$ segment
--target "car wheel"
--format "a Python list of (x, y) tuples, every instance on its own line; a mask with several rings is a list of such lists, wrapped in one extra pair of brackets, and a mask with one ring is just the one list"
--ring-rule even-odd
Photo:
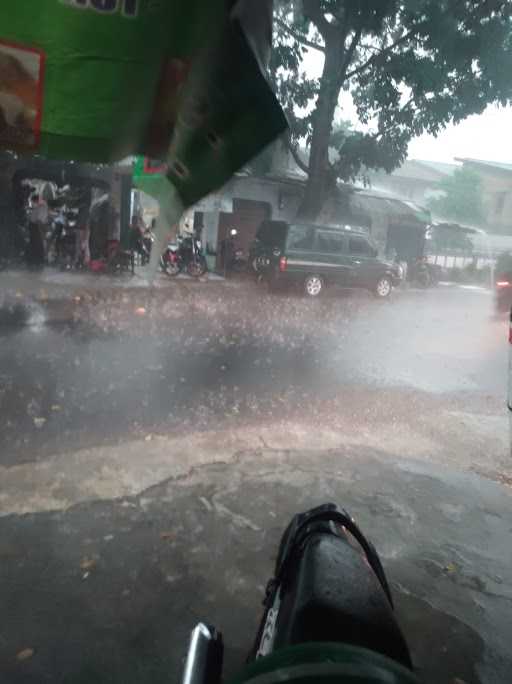
[(374, 293), (378, 298), (384, 298), (388, 297), (391, 293), (393, 287), (391, 279), (387, 276), (382, 276), (378, 281), (375, 288)]
[(261, 255), (254, 258), (252, 262), (252, 267), (256, 273), (260, 273), (268, 269), (270, 262), (268, 258)]
[(319, 296), (322, 291), (324, 287), (324, 283), (322, 278), (317, 275), (309, 275), (305, 280), (304, 285), (304, 289), (307, 296), (311, 297), (315, 297)]

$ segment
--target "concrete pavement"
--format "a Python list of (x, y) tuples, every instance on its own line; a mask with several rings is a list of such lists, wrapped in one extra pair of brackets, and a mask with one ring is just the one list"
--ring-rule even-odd
[[(11, 684), (39, 682), (177, 682), (190, 628), (198, 619), (208, 619), (223, 629), (227, 645), (227, 675), (239, 669), (250, 645), (260, 613), (264, 584), (269, 577), (280, 534), (292, 513), (323, 501), (334, 500), (347, 507), (377, 545), (393, 588), (399, 617), (408, 637), (416, 666), (424, 681), (438, 684), (507, 682), (512, 665), (508, 636), (512, 627), (512, 562), (510, 536), (512, 514), (508, 489), (478, 477), (413, 460), (392, 459), (375, 449), (348, 448), (328, 450), (258, 450), (238, 452), (235, 461), (195, 467), (136, 495), (111, 501), (85, 503), (62, 511), (7, 517), (0, 519), (0, 603), (4, 606), (0, 642), (1, 679)], [(32, 654), (20, 662), (15, 655), (26, 651)]]

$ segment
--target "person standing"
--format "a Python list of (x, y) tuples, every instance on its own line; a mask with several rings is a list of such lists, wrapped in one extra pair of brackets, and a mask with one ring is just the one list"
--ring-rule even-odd
[(46, 228), (48, 221), (48, 207), (46, 203), (38, 194), (32, 195), (29, 213), (29, 243), (27, 253), (27, 261), (29, 265), (36, 268), (40, 268), (44, 265), (45, 257), (45, 252), (43, 234)]

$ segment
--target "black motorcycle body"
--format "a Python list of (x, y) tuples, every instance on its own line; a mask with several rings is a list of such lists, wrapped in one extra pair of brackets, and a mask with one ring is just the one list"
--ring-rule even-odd
[(431, 271), (428, 262), (423, 258), (419, 258), (410, 265), (408, 272), (409, 279), (411, 283), (422, 288), (428, 288), (433, 284)]
[[(260, 681), (256, 675), (266, 671), (265, 682), (295, 681), (305, 682), (304, 673), (310, 673), (312, 683), (317, 681), (314, 675), (330, 667), (341, 675), (336, 681), (345, 681), (342, 674), (347, 672), (362, 682), (412, 683), (417, 681), (413, 674), (409, 650), (395, 617), (390, 589), (377, 553), (348, 514), (333, 504), (326, 504), (294, 517), (283, 536), (277, 559), (274, 577), (268, 582), (264, 604), (264, 612), (253, 648), (248, 658), (248, 668), (235, 682)], [(222, 655), (222, 640), (214, 628), (199, 624), (193, 634), (183, 684), (216, 684), (220, 682)]]

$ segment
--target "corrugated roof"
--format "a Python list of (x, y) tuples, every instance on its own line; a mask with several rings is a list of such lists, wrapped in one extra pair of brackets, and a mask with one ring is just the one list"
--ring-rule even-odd
[(457, 168), (460, 168), (458, 164), (443, 162), (432, 161), (424, 160), (411, 160), (433, 169), (439, 173), (446, 175), (452, 175)]
[(477, 159), (471, 158), (455, 158), (459, 161), (463, 163), (468, 163), (487, 167), (494, 168), (505, 171), (512, 172), (512, 163), (508, 163), (491, 161)]
[(420, 160), (408, 159), (390, 174), (380, 171), (370, 174), (376, 181), (382, 177), (390, 176), (398, 179), (421, 181), (429, 183), (436, 183), (452, 173), (457, 169), (458, 165), (454, 164), (453, 165), (439, 162), (431, 162)]

